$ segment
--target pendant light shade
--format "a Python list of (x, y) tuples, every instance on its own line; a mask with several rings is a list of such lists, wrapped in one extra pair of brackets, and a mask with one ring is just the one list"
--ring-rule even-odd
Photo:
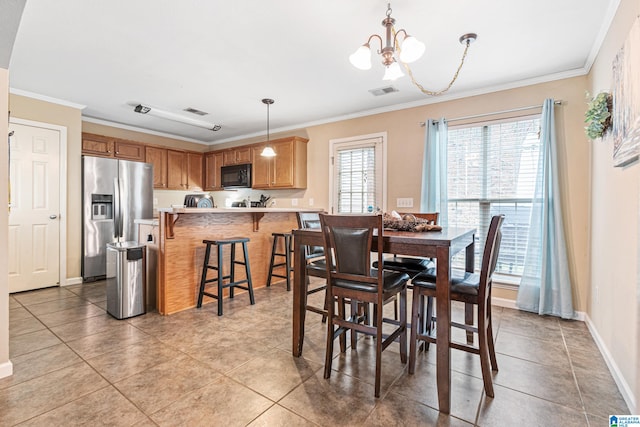
[(269, 109), (270, 105), (274, 103), (273, 99), (264, 98), (266, 99), (262, 99), (262, 103), (266, 104), (267, 106), (267, 145), (266, 145), (261, 153), (261, 156), (266, 157), (272, 157), (276, 156), (276, 154), (272, 147), (270, 146), (269, 142), (270, 138), (269, 133)]

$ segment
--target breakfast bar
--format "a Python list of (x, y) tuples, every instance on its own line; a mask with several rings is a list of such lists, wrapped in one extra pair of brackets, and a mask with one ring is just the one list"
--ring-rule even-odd
[(159, 313), (167, 315), (191, 308), (196, 306), (205, 248), (202, 242), (206, 239), (221, 239), (241, 236), (249, 238), (248, 248), (252, 279), (254, 288), (265, 287), (268, 271), (273, 232), (290, 232), (297, 227), (296, 212), (317, 212), (319, 209), (253, 208), (160, 208), (159, 213), (157, 307)]

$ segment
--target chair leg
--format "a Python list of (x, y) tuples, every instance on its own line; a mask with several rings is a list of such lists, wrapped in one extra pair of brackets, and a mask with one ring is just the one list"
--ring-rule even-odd
[(208, 270), (208, 266), (210, 254), (211, 244), (207, 244), (206, 247), (201, 278), (199, 293), (198, 297), (197, 308), (201, 308), (205, 289), (206, 279)]
[[(350, 303), (351, 311), (351, 318), (355, 321), (357, 322), (357, 319), (359, 315), (359, 305), (357, 301), (353, 299), (352, 298)], [(351, 349), (356, 351), (357, 347), (357, 331), (353, 329), (351, 329)]]
[[(217, 288), (218, 294), (217, 300), (218, 316), (223, 316), (223, 254), (222, 245), (217, 245), (217, 260), (218, 264), (217, 277)], [(233, 288), (232, 286), (229, 291), (232, 292)], [(233, 272), (233, 266), (231, 266), (232, 270)]]
[(487, 310), (486, 314), (488, 318), (487, 333), (487, 337), (489, 353), (492, 371), (498, 371), (498, 367), (497, 362), (494, 345), (493, 331), (492, 318), (492, 312), (490, 302), (486, 302), (486, 310)]
[(253, 305), (255, 304), (254, 291), (253, 293), (252, 279), (251, 275), (249, 259), (248, 254), (248, 250), (246, 242), (242, 243), (243, 248), (243, 252), (245, 268), (245, 272), (247, 281), (247, 286), (250, 299), (250, 304)]
[(494, 392), (490, 367), (488, 343), (488, 331), (487, 329), (488, 325), (486, 319), (484, 309), (479, 306), (478, 309), (478, 343), (481, 366), (485, 392), (490, 397), (494, 398)]
[(278, 237), (277, 236), (273, 236), (273, 241), (271, 255), (269, 269), (269, 273), (267, 278), (266, 287), (270, 287), (271, 285), (273, 269), (274, 269), (275, 257), (277, 246)]
[(383, 318), (382, 307), (377, 307), (378, 303), (374, 305), (376, 313), (375, 319), (376, 335), (376, 368), (375, 379), (374, 394), (376, 398), (380, 397), (381, 368), (382, 348), (383, 335), (382, 332), (383, 324), (382, 320)]
[(324, 377), (325, 379), (330, 378), (332, 365), (333, 353), (333, 344), (335, 339), (334, 334), (334, 327), (333, 323), (334, 313), (334, 305), (332, 302), (327, 308), (327, 312), (328, 320), (327, 324), (326, 347), (325, 362)]
[[(338, 307), (338, 316), (341, 320), (346, 318), (346, 308), (345, 301), (344, 297), (339, 297), (337, 301)], [(341, 354), (346, 352), (346, 331), (339, 334), (339, 340)]]
[(417, 348), (418, 331), (420, 322), (423, 317), (420, 311), (423, 307), (420, 301), (422, 297), (418, 286), (414, 286), (412, 302), (412, 312), (411, 329), (409, 343), (409, 365), (408, 370), (409, 374), (414, 374), (415, 368)]
[[(234, 283), (235, 281), (235, 271), (236, 249), (236, 245), (237, 244), (233, 243), (229, 246), (231, 246), (230, 259), (230, 283)], [(229, 298), (232, 299), (234, 298), (234, 286), (230, 286), (229, 289)]]
[[(473, 325), (474, 313), (474, 304), (469, 303), (465, 303), (465, 324), (468, 325)], [(466, 333), (467, 343), (468, 345), (472, 345), (474, 340), (474, 336), (472, 331), (467, 331)]]
[(285, 256), (285, 265), (286, 285), (287, 291), (291, 291), (291, 244), (292, 236), (287, 234), (284, 236), (285, 242), (285, 246), (284, 250)]
[[(434, 304), (433, 297), (428, 296), (426, 303), (426, 315), (424, 316), (423, 325), (425, 325), (425, 331), (426, 335), (431, 335), (433, 330), (433, 308)], [(430, 343), (429, 341), (424, 341), (424, 351), (428, 351)], [(425, 313), (424, 306), (421, 312), (421, 313)], [(423, 303), (424, 305), (424, 301), (420, 301)]]
[(401, 363), (406, 364), (407, 362), (407, 290), (406, 288), (401, 291), (400, 296), (400, 324), (402, 325), (403, 331), (399, 337), (400, 341), (400, 349)]

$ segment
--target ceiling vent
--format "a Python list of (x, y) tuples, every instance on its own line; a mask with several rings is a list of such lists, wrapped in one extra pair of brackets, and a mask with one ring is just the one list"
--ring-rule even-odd
[(372, 89), (368, 91), (374, 95), (374, 96), (378, 96), (385, 95), (391, 93), (400, 91), (398, 89), (392, 86), (391, 86), (380, 88), (376, 89)]
[(187, 109), (186, 107), (183, 111), (202, 116), (208, 115), (209, 113), (193, 108), (189, 107)]

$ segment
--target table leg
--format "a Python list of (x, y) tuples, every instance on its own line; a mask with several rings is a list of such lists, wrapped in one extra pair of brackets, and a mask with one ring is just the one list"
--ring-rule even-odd
[(293, 296), (293, 326), (292, 349), (293, 356), (297, 357), (301, 356), (302, 352), (304, 336), (304, 328), (306, 309), (306, 261), (304, 255), (304, 246), (298, 242), (300, 239), (294, 237), (294, 273)]
[(449, 247), (437, 247), (436, 298), (436, 318), (437, 324), (436, 335), (437, 343), (436, 347), (437, 355), (437, 384), (439, 408), (440, 412), (446, 413), (450, 413), (450, 389), (451, 383), (450, 360), (450, 319), (451, 313), (450, 290), (450, 276), (451, 272), (450, 261), (450, 252)]

